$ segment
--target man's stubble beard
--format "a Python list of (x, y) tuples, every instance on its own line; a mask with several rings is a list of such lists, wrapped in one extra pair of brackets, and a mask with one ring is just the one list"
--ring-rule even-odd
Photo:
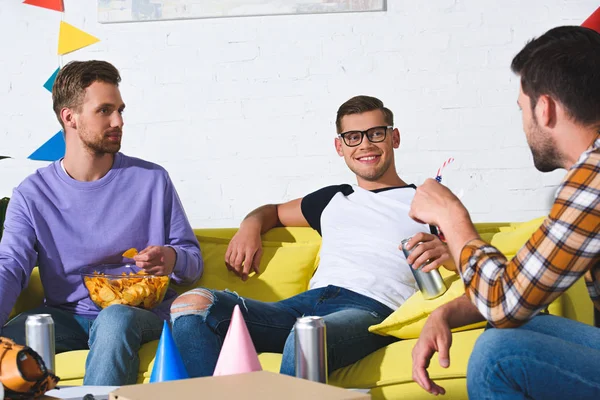
[(549, 135), (545, 135), (534, 117), (529, 127), (530, 131), (530, 137), (529, 146), (533, 157), (534, 165), (539, 172), (550, 172), (560, 168), (562, 168), (562, 158), (554, 140)]
[(104, 143), (105, 136), (102, 132), (102, 136), (96, 140), (90, 140), (88, 135), (89, 131), (87, 129), (85, 125), (81, 125), (78, 133), (80, 138), (86, 149), (92, 154), (96, 156), (102, 156), (106, 154), (114, 154), (119, 151), (121, 146), (120, 142), (114, 144), (108, 143)]

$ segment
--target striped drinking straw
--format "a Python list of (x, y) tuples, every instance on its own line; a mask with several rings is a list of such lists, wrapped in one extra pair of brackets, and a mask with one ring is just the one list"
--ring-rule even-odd
[[(438, 183), (441, 183), (442, 179), (442, 173), (445, 167), (450, 164), (454, 161), (454, 157), (450, 157), (441, 165), (437, 172), (435, 179)], [(442, 231), (437, 227), (435, 227), (436, 230), (439, 238), (444, 242), (446, 242), (445, 236), (444, 235)]]
[(437, 182), (441, 183), (442, 179), (442, 173), (445, 167), (450, 164), (454, 161), (454, 157), (450, 157), (441, 165), (437, 172), (437, 174), (435, 178)]

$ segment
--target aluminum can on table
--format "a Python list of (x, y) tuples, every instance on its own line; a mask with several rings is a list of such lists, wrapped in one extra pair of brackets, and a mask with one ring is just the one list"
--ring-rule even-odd
[[(438, 270), (434, 270), (427, 272), (422, 271), (423, 266), (421, 266), (417, 269), (415, 269), (410, 265), (409, 265), (419, 289), (425, 299), (430, 299), (438, 297), (445, 293), (447, 289), (441, 276)], [(406, 250), (406, 245), (411, 238), (408, 238), (401, 241), (402, 250), (407, 258), (420, 243), (419, 243), (410, 250)]]
[(294, 326), (295, 336), (295, 367), (296, 377), (309, 380), (323, 383), (327, 383), (328, 374), (327, 359), (326, 328), (325, 323), (322, 317), (310, 316), (298, 318)]
[(54, 322), (50, 314), (37, 314), (35, 315), (29, 315), (26, 320), (25, 325), (26, 345), (38, 353), (43, 360), (47, 369), (50, 371), (55, 372), (55, 329)]

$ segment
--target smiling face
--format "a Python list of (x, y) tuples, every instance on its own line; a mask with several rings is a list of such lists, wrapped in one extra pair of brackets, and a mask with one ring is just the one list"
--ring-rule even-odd
[(86, 88), (82, 104), (73, 112), (73, 118), (79, 139), (83, 146), (90, 152), (95, 155), (101, 156), (105, 154), (113, 154), (119, 151), (121, 146), (122, 128), (124, 124), (122, 114), (125, 107), (118, 88), (115, 84), (97, 81)]
[[(361, 180), (369, 182), (376, 182), (391, 174), (396, 175), (393, 150), (399, 147), (400, 141), (399, 133), (397, 129), (387, 129), (386, 136), (382, 142), (374, 143), (367, 139), (367, 135), (363, 135), (362, 143), (354, 147), (347, 146), (341, 138), (335, 138), (336, 150), (340, 156), (344, 157), (345, 162), (350, 169), (356, 175), (360, 186)], [(365, 131), (371, 128), (376, 127), (387, 126), (384, 114), (381, 110), (374, 110), (365, 112), (346, 115), (341, 118), (341, 132), (344, 133), (351, 131)]]

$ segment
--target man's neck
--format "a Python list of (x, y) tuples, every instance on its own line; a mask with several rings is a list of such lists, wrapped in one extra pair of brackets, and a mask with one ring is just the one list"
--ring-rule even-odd
[(600, 135), (600, 133), (597, 128), (584, 129), (579, 127), (574, 127), (568, 132), (562, 136), (563, 140), (562, 146), (563, 150), (562, 152), (564, 159), (563, 165), (566, 170), (570, 169), (578, 160), (582, 154), (589, 148)]
[(115, 155), (113, 154), (106, 153), (102, 155), (95, 155), (88, 152), (82, 152), (78, 154), (73, 154), (76, 153), (67, 151), (63, 160), (63, 166), (67, 174), (74, 179), (78, 181), (87, 182), (95, 181), (102, 178), (104, 176), (110, 171), (114, 162)]
[(369, 191), (387, 188), (394, 187), (400, 187), (408, 185), (399, 177), (394, 170), (393, 174), (387, 174), (375, 181), (369, 181), (359, 177), (357, 177), (358, 186), (364, 189)]

